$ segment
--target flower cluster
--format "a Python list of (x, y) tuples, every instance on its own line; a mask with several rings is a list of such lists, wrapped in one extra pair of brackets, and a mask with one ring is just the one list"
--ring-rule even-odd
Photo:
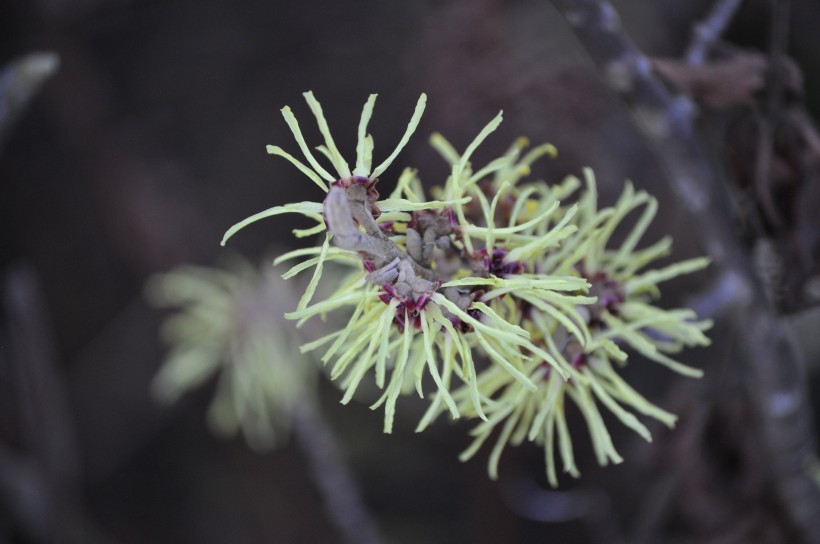
[[(493, 478), (504, 446), (530, 440), (544, 447), (548, 478), (556, 485), (555, 448), (567, 473), (577, 475), (565, 412), (570, 399), (586, 420), (599, 463), (620, 462), (599, 410), (600, 404), (649, 441), (649, 432), (635, 412), (673, 426), (675, 417), (643, 398), (619, 374), (630, 349), (683, 375), (700, 376), (700, 372), (671, 358), (685, 346), (706, 345), (707, 321), (699, 321), (690, 309), (666, 310), (653, 306), (661, 282), (706, 266), (705, 259), (693, 259), (655, 270), (645, 270), (647, 265), (670, 251), (668, 237), (646, 247), (638, 247), (658, 208), (654, 198), (627, 185), (616, 205), (600, 209), (592, 171), (584, 171), (584, 182), (572, 176), (555, 185), (528, 179), (535, 160), (556, 153), (550, 144), (529, 149), (526, 139), (515, 141), (505, 154), (477, 169), (470, 162), (476, 149), (503, 121), (500, 112), (461, 153), (438, 133), (431, 137), (431, 144), (450, 165), (450, 176), (427, 197), (415, 170), (404, 169), (387, 198), (379, 198), (379, 179), (415, 130), (427, 99), (422, 95), (401, 142), (382, 164), (372, 169), (373, 138), (366, 132), (376, 95), (367, 100), (358, 127), (356, 166), (352, 171), (337, 148), (313, 93), (304, 93), (325, 141), (315, 149), (330, 161), (335, 175), (324, 169), (311, 152), (289, 107), (281, 110), (309, 166), (276, 146), (267, 151), (286, 158), (327, 193), (322, 202), (305, 202), (270, 208), (230, 228), (222, 242), (253, 221), (281, 213), (299, 213), (315, 220), (316, 226), (295, 235), (324, 234), (320, 246), (285, 253), (276, 262), (302, 258), (285, 276), (314, 269), (308, 288), (294, 311), (285, 315), (301, 324), (314, 316), (343, 315), (340, 328), (301, 347), (303, 352), (321, 350), (321, 358), (344, 389), (342, 403), (350, 402), (362, 380), (371, 373), (383, 393), (373, 407), (385, 406), (384, 431), (392, 429), (398, 397), (414, 391), (431, 402), (416, 430), (423, 430), (442, 414), (480, 420), (473, 432), (475, 440), (462, 457), (470, 458), (497, 428), (501, 427), (488, 466)], [(321, 300), (313, 301), (326, 262), (338, 261), (351, 269), (333, 292)], [(614, 243), (614, 232), (634, 210), (639, 216), (622, 242)]]

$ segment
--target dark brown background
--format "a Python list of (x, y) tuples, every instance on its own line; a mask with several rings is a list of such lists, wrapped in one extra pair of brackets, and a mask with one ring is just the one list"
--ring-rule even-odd
[[(147, 387), (163, 356), (155, 333), (160, 316), (143, 301), (142, 284), (152, 274), (185, 262), (215, 264), (230, 250), (258, 260), (272, 244), (291, 244), (292, 218), (273, 218), (245, 230), (224, 249), (217, 245), (225, 229), (248, 214), (285, 202), (316, 198), (316, 188), (284, 161), (265, 154), (265, 143), (296, 149), (278, 110), (289, 103), (301, 120), (309, 117), (300, 92), (314, 90), (346, 155), (352, 153), (359, 110), (369, 92), (380, 93), (372, 125), (378, 159), (399, 139), (419, 92), (429, 94), (429, 107), (417, 134), (391, 171), (413, 164), (428, 185), (440, 183), (447, 170), (424, 140), (436, 129), (461, 148), (501, 108), (506, 121), (478, 155), (489, 160), (519, 134), (558, 145), (559, 159), (539, 166), (536, 174), (550, 180), (589, 164), (598, 171), (604, 201), (612, 202), (626, 177), (659, 195), (662, 211), (654, 233), (673, 232), (680, 259), (700, 253), (668, 189), (624, 108), (607, 91), (548, 1), (328, 1), (274, 2), (258, 0), (8, 0), (0, 3), (0, 64), (32, 50), (56, 50), (62, 64), (0, 150), (0, 274), (28, 266), (43, 291), (57, 364), (52, 378), (68, 395), (64, 405), (45, 394), (35, 402), (54, 413), (77, 442), (55, 453), (75, 462), (73, 507), (63, 514), (83, 537), (60, 534), (42, 541), (146, 543), (303, 543), (339, 541), (295, 446), (264, 456), (251, 453), (241, 440), (222, 441), (209, 434), (203, 413), (211, 392), (207, 387), (168, 411), (153, 405)], [(657, 431), (657, 446), (647, 446), (625, 431), (613, 433), (626, 464), (601, 470), (586, 450), (582, 425), (575, 431), (583, 478), (564, 487), (591, 494), (584, 522), (544, 523), (522, 512), (523, 505), (549, 515), (570, 503), (561, 495), (530, 495), (532, 482), (543, 484), (542, 453), (529, 445), (509, 451), (502, 460), (500, 483), (489, 482), (485, 471), (486, 451), (467, 464), (457, 462), (469, 426), (441, 423), (422, 435), (412, 433), (421, 405), (402, 410), (393, 436), (381, 435), (381, 418), (362, 405), (337, 406), (338, 392), (323, 384), (326, 413), (341, 437), (372, 513), (391, 542), (613, 542), (633, 532), (652, 505), (652, 484), (669, 472), (700, 389), (638, 360), (629, 370), (640, 391), (683, 414), (681, 435)], [(780, 539), (752, 460), (736, 452), (746, 447), (722, 422), (709, 436), (721, 456), (699, 482), (683, 487), (665, 532), (686, 542), (711, 541), (751, 514), (774, 536), (759, 532), (760, 542)], [(641, 48), (653, 56), (680, 56), (694, 21), (703, 15), (706, 2), (616, 2), (625, 26)], [(790, 50), (805, 74), (809, 111), (820, 112), (820, 4), (793, 1)], [(2, 355), (0, 363), (0, 443), (23, 458), (20, 415), (21, 391), (15, 389), (10, 359)], [(752, 0), (729, 29), (728, 38), (746, 47), (765, 48), (768, 3)], [(0, 495), (0, 543), (39, 541), (15, 516), (20, 497)], [(673, 282), (664, 300), (670, 305), (695, 295), (707, 279), (702, 275)], [(712, 349), (689, 352), (683, 358), (705, 368), (734, 352), (718, 340)], [(706, 138), (720, 167), (723, 113), (705, 120)], [(725, 418), (742, 424), (743, 406)], [(702, 520), (713, 501), (716, 520)]]

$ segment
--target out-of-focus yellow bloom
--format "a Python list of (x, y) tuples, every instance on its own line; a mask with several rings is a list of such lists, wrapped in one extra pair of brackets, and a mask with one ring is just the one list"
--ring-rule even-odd
[(148, 286), (148, 296), (153, 303), (174, 312), (162, 323), (161, 335), (171, 350), (152, 384), (152, 392), (157, 399), (166, 403), (174, 402), (183, 394), (217, 376), (216, 393), (208, 415), (212, 428), (220, 434), (231, 435), (240, 430), (254, 449), (263, 450), (276, 446), (288, 435), (293, 411), (302, 402), (313, 400), (317, 370), (315, 363), (299, 353), (285, 328), (286, 324), (281, 315), (287, 305), (289, 287), (267, 264), (261, 271), (242, 261), (236, 260), (226, 269), (184, 266), (152, 278)]

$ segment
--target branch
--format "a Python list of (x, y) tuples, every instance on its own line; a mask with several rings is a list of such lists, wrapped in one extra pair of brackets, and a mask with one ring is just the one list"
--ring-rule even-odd
[(5, 67), (0, 75), (0, 150), (7, 134), (12, 126), (28, 105), (42, 85), (49, 77), (55, 73), (59, 65), (59, 57), (54, 53), (44, 52), (42, 53), (32, 53), (14, 61)]
[(11, 378), (16, 390), (15, 399), (19, 404), (22, 452), (0, 443), (0, 503), (7, 503), (12, 517), (25, 536), (36, 542), (52, 542), (108, 544), (114, 542), (97, 529), (83, 511), (80, 475), (80, 453), (73, 423), (73, 411), (59, 361), (42, 291), (33, 268), (26, 264), (11, 266), (3, 280), (0, 299), (8, 336), (3, 349), (4, 379)]
[(323, 417), (315, 401), (307, 401), (299, 404), (295, 409), (292, 417), (294, 433), (303, 452), (308, 460), (313, 479), (322, 495), (329, 517), (349, 544), (380, 544), (384, 542), (375, 523), (370, 516), (362, 501), (357, 484), (346, 462), (337, 438)]
[[(436, 279), (433, 271), (422, 266), (401, 249), (382, 232), (373, 218), (362, 185), (354, 184), (347, 190), (337, 187), (331, 188), (324, 202), (324, 212), (329, 230), (333, 236), (333, 241), (340, 248), (361, 253), (374, 262), (376, 267), (380, 268), (397, 260), (409, 264), (415, 275), (431, 282)], [(354, 219), (365, 228), (365, 233), (360, 230)]]
[(755, 278), (747, 256), (736, 237), (720, 189), (720, 181), (715, 174), (695, 132), (692, 119), (693, 108), (688, 98), (673, 96), (651, 71), (648, 59), (623, 32), (617, 13), (609, 3), (597, 0), (553, 0), (605, 77), (605, 81), (629, 106), (646, 141), (654, 147), (658, 159), (685, 210), (702, 245), (721, 274), (731, 274), (747, 298), (738, 300), (731, 317), (736, 332), (746, 340), (740, 347), (746, 366), (742, 372), (748, 376), (748, 384), (761, 424), (762, 446), (767, 449), (773, 483), (779, 500), (790, 519), (808, 542), (820, 542), (820, 526), (817, 515), (820, 510), (820, 490), (807, 474), (805, 468), (816, 450), (812, 420), (807, 399), (804, 370), (780, 320), (772, 313)]
[(24, 446), (42, 469), (48, 485), (70, 503), (76, 500), (80, 492), (80, 457), (75, 429), (71, 420), (71, 409), (68, 395), (57, 356), (54, 337), (48, 319), (43, 294), (34, 272), (30, 265), (14, 265), (4, 279), (2, 298), (8, 319), (10, 356), (14, 366), (19, 397)]
[(692, 65), (702, 64), (709, 52), (725, 30), (743, 0), (718, 0), (712, 8), (707, 19), (697, 24), (693, 30), (692, 41), (685, 55), (686, 61)]
[(361, 232), (354, 220), (355, 215), (363, 215), (360, 210), (354, 210), (360, 202), (349, 200), (347, 190), (332, 186), (324, 203), (324, 212), (329, 230), (333, 236), (334, 243), (342, 249), (362, 253), (375, 262), (376, 266), (380, 267), (400, 257), (402, 253), (400, 249), (388, 239), (374, 236), (367, 232)]

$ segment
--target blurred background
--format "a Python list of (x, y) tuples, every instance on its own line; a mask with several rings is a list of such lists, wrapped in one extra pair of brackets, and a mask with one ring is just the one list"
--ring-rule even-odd
[[(254, 453), (240, 437), (225, 440), (211, 434), (205, 416), (214, 388), (212, 380), (167, 409), (151, 399), (150, 384), (166, 353), (157, 333), (164, 314), (148, 305), (144, 287), (148, 278), (182, 264), (220, 265), (233, 253), (259, 263), (276, 247), (296, 247), (293, 217), (282, 216), (256, 223), (220, 248), (223, 231), (242, 218), (274, 205), (318, 198), (317, 189), (285, 161), (265, 154), (266, 143), (296, 148), (278, 109), (290, 104), (311, 142), (319, 138), (300, 93), (314, 90), (344, 155), (352, 156), (360, 107), (370, 92), (380, 93), (371, 126), (379, 158), (400, 138), (419, 92), (427, 92), (429, 105), (418, 131), (391, 171), (414, 165), (427, 186), (442, 183), (448, 168), (425, 140), (438, 130), (460, 149), (502, 108), (506, 121), (478, 152), (478, 162), (495, 157), (519, 135), (558, 146), (558, 159), (538, 163), (533, 174), (551, 181), (590, 165), (597, 172), (604, 204), (612, 202), (627, 178), (659, 197), (661, 210), (649, 242), (671, 232), (677, 260), (702, 254), (687, 218), (624, 105), (610, 93), (551, 2), (530, 0), (287, 2), (202, 0), (6, 0), (0, 4), (0, 67), (32, 52), (55, 52), (60, 65), (0, 137), (0, 271), (3, 295), (0, 335), (0, 543), (58, 542), (107, 543), (280, 543), (344, 542), (301, 446), (294, 442), (269, 453)], [(718, 320), (713, 347), (686, 352), (681, 360), (706, 370), (707, 378), (696, 384), (636, 359), (627, 370), (636, 389), (682, 417), (676, 432), (654, 427), (655, 443), (646, 444), (616, 424), (609, 426), (625, 464), (599, 469), (580, 432), (576, 451), (583, 477), (546, 492), (541, 449), (528, 445), (506, 451), (498, 483), (486, 477), (486, 451), (464, 465), (456, 456), (469, 443), (468, 424), (439, 423), (421, 435), (412, 432), (424, 406), (406, 402), (392, 435), (381, 434), (382, 418), (363, 403), (339, 407), (340, 393), (326, 381), (319, 384), (319, 401), (368, 511), (386, 542), (498, 542), (792, 542), (793, 531), (775, 500), (753, 428), (734, 336)], [(701, 102), (702, 140), (726, 184), (737, 229), (752, 256), (766, 251), (755, 240), (787, 236), (748, 218), (755, 201), (727, 157), (755, 157), (732, 132), (760, 94), (727, 103)], [(680, 58), (711, 1), (613, 1), (628, 34), (652, 58)], [(788, 282), (789, 256), (775, 258), (775, 290), (789, 290), (774, 306), (816, 364), (816, 287), (818, 218), (803, 211), (799, 232), (808, 234), (806, 273)], [(793, 99), (808, 127), (820, 113), (820, 3), (794, 0), (788, 18), (788, 51), (803, 77)], [(770, 37), (772, 2), (745, 1), (724, 36), (726, 43), (765, 55)], [(666, 286), (662, 307), (695, 303), (709, 288), (710, 272), (677, 279)], [(819, 204), (817, 175), (787, 193), (792, 200)], [(818, 150), (801, 140), (798, 151), (812, 169)], [(791, 207), (783, 205), (780, 218), (792, 225)]]

